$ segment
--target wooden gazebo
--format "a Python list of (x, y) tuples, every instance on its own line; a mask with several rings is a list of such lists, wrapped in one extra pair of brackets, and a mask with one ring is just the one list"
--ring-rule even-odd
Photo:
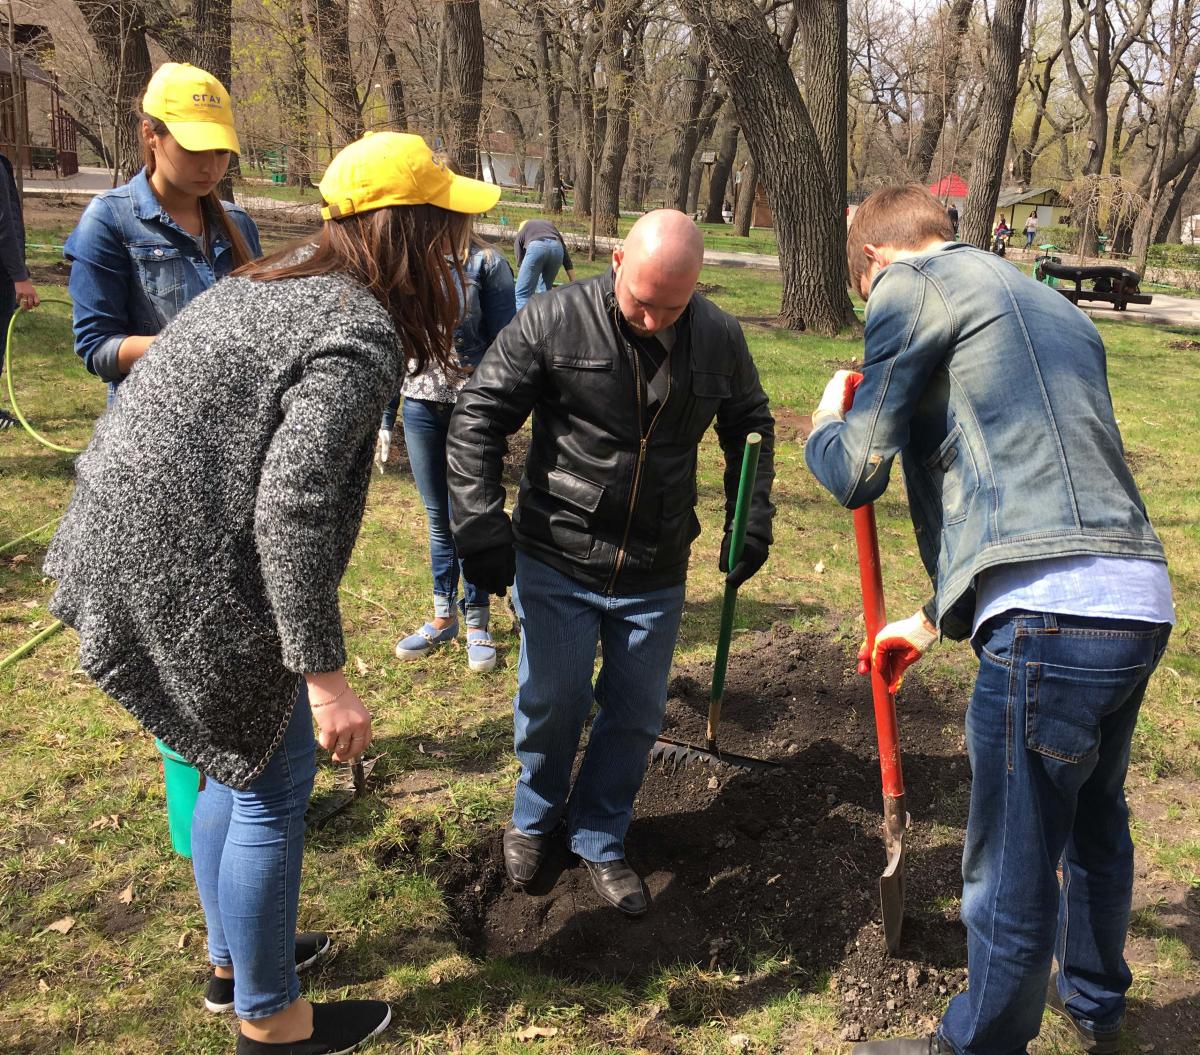
[[(59, 179), (73, 175), (78, 171), (76, 130), (73, 118), (62, 108), (60, 91), (55, 76), (27, 57), (19, 57), (15, 74), (13, 56), (4, 47), (0, 52), (0, 149), (15, 166), (19, 165), (31, 176), (38, 170), (52, 171)], [(18, 123), (23, 131), (22, 142), (17, 142)], [(18, 122), (18, 103), (24, 120)]]

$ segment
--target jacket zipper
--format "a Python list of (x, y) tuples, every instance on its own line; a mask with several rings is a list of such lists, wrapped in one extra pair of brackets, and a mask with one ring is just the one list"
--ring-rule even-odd
[(611, 593), (622, 568), (627, 554), (627, 545), (641, 482), (642, 470), (646, 457), (649, 439), (671, 394), (671, 351), (666, 352), (665, 364), (667, 372), (667, 390), (661, 403), (643, 436), (642, 431), (643, 410), (642, 395), (642, 377), (638, 352), (622, 337), (623, 342), (631, 354), (634, 367), (638, 430), (640, 439), (622, 543), (617, 552), (613, 570), (604, 592)]

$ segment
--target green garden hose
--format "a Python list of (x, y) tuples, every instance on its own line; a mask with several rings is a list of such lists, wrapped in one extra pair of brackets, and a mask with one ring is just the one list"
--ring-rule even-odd
[[(33, 428), (23, 414), (16, 400), (13, 381), (13, 335), (17, 320), (24, 312), (16, 311), (10, 320), (6, 334), (5, 351), (5, 369), (8, 398), (11, 407), (16, 417), (24, 429), (35, 441), (48, 448), (57, 452), (67, 454), (80, 454), (83, 450), (63, 446), (46, 439)], [(41, 298), (41, 303), (54, 303), (72, 307), (71, 302), (60, 298)]]

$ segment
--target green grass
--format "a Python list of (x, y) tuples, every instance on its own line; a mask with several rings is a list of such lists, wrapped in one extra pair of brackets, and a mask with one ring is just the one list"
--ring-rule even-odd
[[(428, 615), (429, 586), (422, 506), (407, 476), (374, 477), (364, 526), (342, 592), (351, 679), (376, 716), (382, 751), (372, 795), (312, 837), (306, 858), (300, 924), (332, 929), (342, 953), (314, 981), (311, 996), (374, 995), (392, 1000), (399, 1022), (375, 1050), (386, 1053), (451, 1052), (503, 1055), (532, 1049), (516, 1035), (531, 1023), (559, 1030), (534, 1045), (550, 1054), (646, 1052), (663, 1037), (686, 1055), (728, 1055), (731, 1034), (745, 1034), (751, 1052), (843, 1052), (828, 979), (808, 980), (747, 1010), (737, 991), (759, 978), (791, 977), (786, 960), (764, 960), (739, 977), (691, 968), (663, 968), (640, 986), (563, 982), (500, 960), (474, 961), (457, 950), (431, 862), (463, 853), (482, 827), (503, 821), (516, 769), (509, 750), (517, 642), (499, 617), (500, 669), (489, 676), (468, 673), (461, 649), (446, 649), (419, 666), (394, 661), (392, 643)], [(202, 919), (186, 862), (169, 854), (162, 784), (150, 739), (77, 671), (77, 640), (67, 631), (0, 676), (0, 995), (0, 1044), (13, 1051), (215, 1055), (232, 1050), (230, 1026), (198, 1006), (205, 969)], [(1170, 557), (1180, 621), (1160, 673), (1152, 682), (1134, 746), (1135, 817), (1149, 789), (1193, 787), (1200, 770), (1200, 648), (1195, 615), (1200, 588), (1200, 459), (1194, 433), (1195, 407), (1200, 404), (1200, 360), (1168, 343), (1191, 335), (1125, 322), (1103, 323), (1113, 396), (1135, 472)], [(758, 629), (778, 619), (856, 644), (861, 630), (858, 575), (848, 513), (838, 509), (807, 472), (798, 441), (778, 443), (776, 544), (769, 565), (744, 588), (738, 625)], [(67, 446), (83, 446), (105, 402), (104, 385), (84, 373), (71, 348), (66, 308), (49, 305), (21, 321), (14, 363), (19, 400), (40, 429)], [(857, 340), (820, 338), (748, 325), (748, 339), (777, 413), (811, 411), (833, 369), (861, 355)], [(60, 513), (72, 490), (71, 462), (10, 431), (0, 437), (0, 545)], [(678, 660), (711, 658), (722, 583), (716, 565), (722, 509), (719, 450), (711, 434), (700, 449), (700, 519), (707, 529), (695, 545)], [(0, 553), (0, 657), (47, 624), (48, 584), (39, 573), (44, 541)], [(1138, 824), (1136, 835), (1145, 868), (1165, 882), (1200, 883), (1200, 819), (1183, 790), (1168, 824)], [(877, 505), (890, 611), (910, 612), (927, 592), (898, 480)], [(708, 267), (702, 276), (718, 302), (746, 318), (771, 316), (778, 307), (777, 274)], [(1186, 979), (1196, 966), (1179, 942), (1144, 912), (1138, 922), (1153, 946), (1152, 960), (1134, 962), (1138, 995), (1152, 999), (1161, 981)], [(974, 663), (968, 648), (948, 645), (934, 650), (924, 664), (928, 677), (966, 696)], [(1072, 1050), (1063, 1032), (1048, 1026), (1039, 1055)], [(66, 916), (76, 921), (65, 935), (45, 928)], [(132, 882), (130, 905), (119, 899)]]

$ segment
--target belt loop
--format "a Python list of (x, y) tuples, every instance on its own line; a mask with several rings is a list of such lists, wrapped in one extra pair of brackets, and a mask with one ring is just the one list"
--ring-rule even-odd
[(1059, 628), (1054, 613), (1047, 612), (1043, 613), (1044, 627), (1047, 632), (1053, 633), (1057, 633)]

